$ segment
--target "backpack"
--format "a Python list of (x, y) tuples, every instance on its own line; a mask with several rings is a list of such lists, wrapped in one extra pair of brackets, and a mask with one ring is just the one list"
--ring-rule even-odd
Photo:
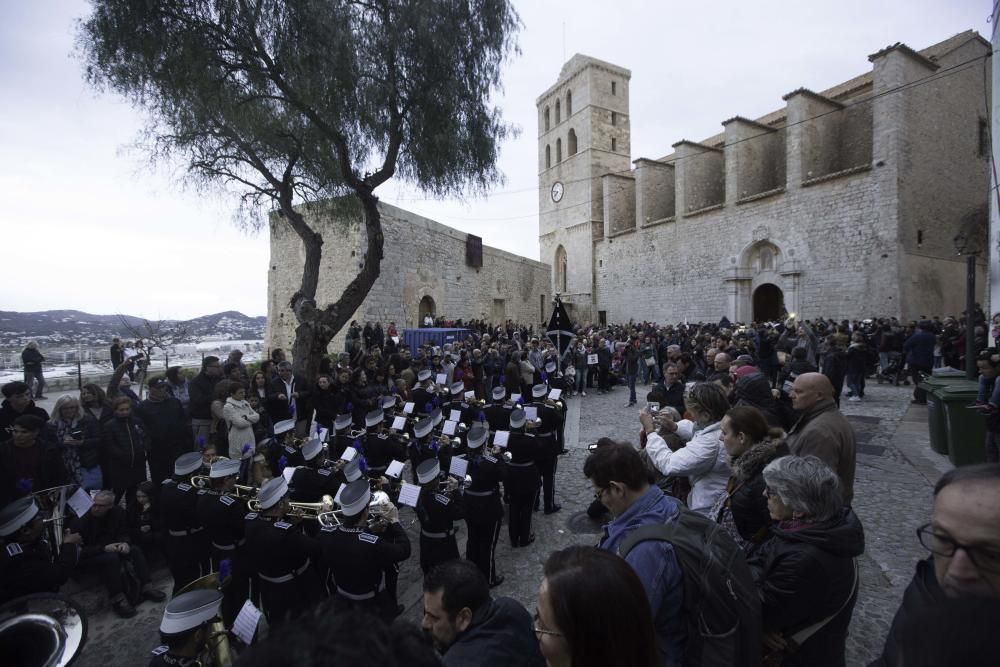
[(677, 557), (683, 576), (683, 610), (687, 631), (683, 661), (684, 667), (717, 667), (735, 665), (757, 667), (761, 664), (762, 629), (760, 599), (743, 551), (719, 525), (702, 515), (681, 507), (676, 518), (667, 523), (640, 526), (627, 535), (619, 548), (619, 554), (623, 559), (638, 543), (651, 540), (670, 542)]
[(120, 573), (122, 584), (122, 593), (127, 601), (133, 606), (138, 605), (142, 598), (142, 583), (139, 578), (134, 566), (130, 558), (121, 558), (121, 564)]

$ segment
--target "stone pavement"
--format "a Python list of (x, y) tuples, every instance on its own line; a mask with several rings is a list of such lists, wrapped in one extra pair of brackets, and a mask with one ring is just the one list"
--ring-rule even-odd
[[(843, 402), (843, 410), (857, 431), (859, 447), (855, 508), (865, 527), (867, 549), (861, 560), (861, 588), (848, 639), (847, 665), (864, 665), (879, 653), (886, 633), (917, 560), (925, 555), (915, 536), (915, 529), (929, 517), (934, 481), (951, 466), (946, 458), (932, 452), (928, 445), (925, 407), (909, 405), (910, 388), (871, 384), (865, 401), (859, 403)], [(623, 408), (627, 394), (620, 388), (609, 395), (569, 398), (566, 437), (569, 454), (560, 458), (557, 474), (557, 499), (563, 510), (555, 515), (534, 514), (533, 527), (537, 540), (528, 548), (512, 549), (504, 525), (496, 553), (498, 569), (507, 579), (493, 594), (513, 597), (533, 611), (545, 559), (552, 551), (573, 544), (595, 544), (601, 528), (586, 517), (585, 510), (593, 498), (591, 486), (581, 473), (588, 445), (603, 436), (636, 441), (638, 436), (637, 410)], [(149, 650), (157, 645), (156, 631), (163, 605), (142, 603), (136, 618), (123, 622), (114, 616), (104, 595), (91, 584), (77, 594), (90, 617), (90, 637), (78, 664), (84, 666), (145, 664)], [(417, 560), (417, 524), (408, 526), (415, 553), (400, 572), (399, 598), (406, 608), (404, 617), (419, 623), (421, 612), (421, 575)], [(157, 569), (157, 582), (163, 590), (170, 591), (169, 575), (163, 567)], [(404, 526), (414, 520), (412, 509), (401, 509)], [(464, 552), (464, 524), (459, 531), (460, 546)]]

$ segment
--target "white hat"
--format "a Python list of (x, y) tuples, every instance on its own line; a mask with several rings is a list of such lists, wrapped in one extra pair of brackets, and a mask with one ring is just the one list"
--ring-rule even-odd
[(548, 388), (546, 384), (535, 384), (532, 389), (532, 394), (534, 398), (540, 398), (545, 396), (548, 392)]
[(172, 635), (195, 629), (218, 615), (223, 596), (222, 592), (215, 589), (198, 589), (178, 595), (171, 600), (165, 608), (159, 631), (167, 635)]
[(178, 457), (175, 462), (174, 470), (174, 474), (180, 476), (191, 474), (200, 469), (203, 463), (202, 455), (197, 452), (188, 452)]
[(240, 473), (240, 459), (230, 459), (226, 458), (216, 461), (211, 465), (209, 477), (212, 479), (219, 479), (231, 476), (235, 476)]
[(26, 496), (10, 503), (0, 511), (0, 536), (5, 537), (14, 533), (33, 520), (38, 513), (39, 509), (32, 496)]
[(450, 394), (455, 395), (462, 394), (464, 391), (464, 382), (453, 382), (450, 386)]
[(337, 415), (334, 425), (336, 431), (344, 430), (350, 427), (352, 423), (352, 415), (349, 413)]
[(425, 484), (435, 480), (440, 476), (440, 462), (436, 459), (427, 459), (419, 464), (417, 468), (417, 476), (419, 484)]
[(340, 493), (340, 504), (344, 515), (349, 516), (355, 516), (361, 513), (368, 505), (371, 499), (371, 495), (370, 486), (367, 480), (358, 479), (347, 484), (345, 488)]
[(279, 435), (295, 429), (295, 419), (286, 419), (278, 422), (274, 424), (274, 431), (275, 435)]
[(258, 494), (258, 501), (260, 508), (266, 510), (276, 505), (288, 492), (288, 486), (286, 481), (283, 476), (279, 476), (264, 483)]
[(474, 449), (481, 447), (486, 441), (488, 437), (488, 430), (481, 426), (474, 426), (469, 430), (467, 437), (467, 448)]
[(382, 422), (384, 418), (384, 414), (381, 409), (377, 409), (368, 412), (365, 417), (365, 421), (366, 427), (371, 427), (376, 426)]
[(429, 415), (432, 421), (434, 426), (437, 426), (442, 421), (443, 417), (442, 412), (440, 408), (435, 408)]
[(422, 438), (428, 436), (434, 425), (433, 418), (427, 417), (418, 421), (414, 426), (414, 434), (416, 438)]
[(492, 389), (492, 397), (494, 401), (503, 401), (506, 397), (506, 390), (504, 386), (499, 386)]
[(418, 372), (417, 377), (418, 381), (422, 382), (426, 381), (430, 379), (432, 374), (429, 369), (423, 369)]
[(301, 449), (304, 460), (309, 461), (317, 457), (323, 448), (322, 442), (317, 438), (312, 438)]
[(381, 399), (380, 406), (383, 410), (390, 409), (396, 406), (396, 400), (397, 400), (395, 396), (386, 396)]
[(354, 459), (346, 464), (343, 469), (344, 475), (348, 482), (352, 482), (359, 479), (361, 477), (360, 462), (356, 456)]
[(552, 373), (556, 372), (556, 363), (554, 362), (550, 362), (545, 365), (545, 369), (546, 373)]
[(510, 424), (511, 428), (520, 428), (525, 425), (526, 417), (526, 412), (522, 409), (516, 409), (512, 411), (510, 418)]

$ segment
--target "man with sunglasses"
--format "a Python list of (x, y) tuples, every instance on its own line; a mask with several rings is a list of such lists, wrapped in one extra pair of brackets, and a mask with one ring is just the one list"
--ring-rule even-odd
[[(918, 529), (917, 536), (921, 544), (932, 554), (926, 559), (918, 562), (915, 574), (904, 594), (902, 603), (893, 620), (881, 658), (872, 665), (897, 665), (900, 653), (899, 638), (903, 636), (902, 631), (918, 610), (950, 598), (1000, 598), (1000, 464), (991, 463), (957, 468), (946, 473), (935, 486), (931, 521)], [(944, 636), (939, 641), (949, 641)]]

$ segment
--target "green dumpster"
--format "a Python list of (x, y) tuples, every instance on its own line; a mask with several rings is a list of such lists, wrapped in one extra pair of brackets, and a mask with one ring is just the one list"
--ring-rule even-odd
[(985, 462), (985, 449), (986, 419), (980, 412), (972, 407), (978, 394), (978, 382), (964, 380), (935, 390), (935, 394), (944, 406), (945, 418), (948, 441), (949, 457), (953, 465), (959, 466)]
[(927, 392), (927, 414), (930, 443), (932, 450), (940, 454), (948, 455), (948, 440), (943, 402), (933, 392), (938, 389), (951, 385), (964, 380), (964, 375), (959, 377), (939, 376), (925, 376), (918, 387)]

